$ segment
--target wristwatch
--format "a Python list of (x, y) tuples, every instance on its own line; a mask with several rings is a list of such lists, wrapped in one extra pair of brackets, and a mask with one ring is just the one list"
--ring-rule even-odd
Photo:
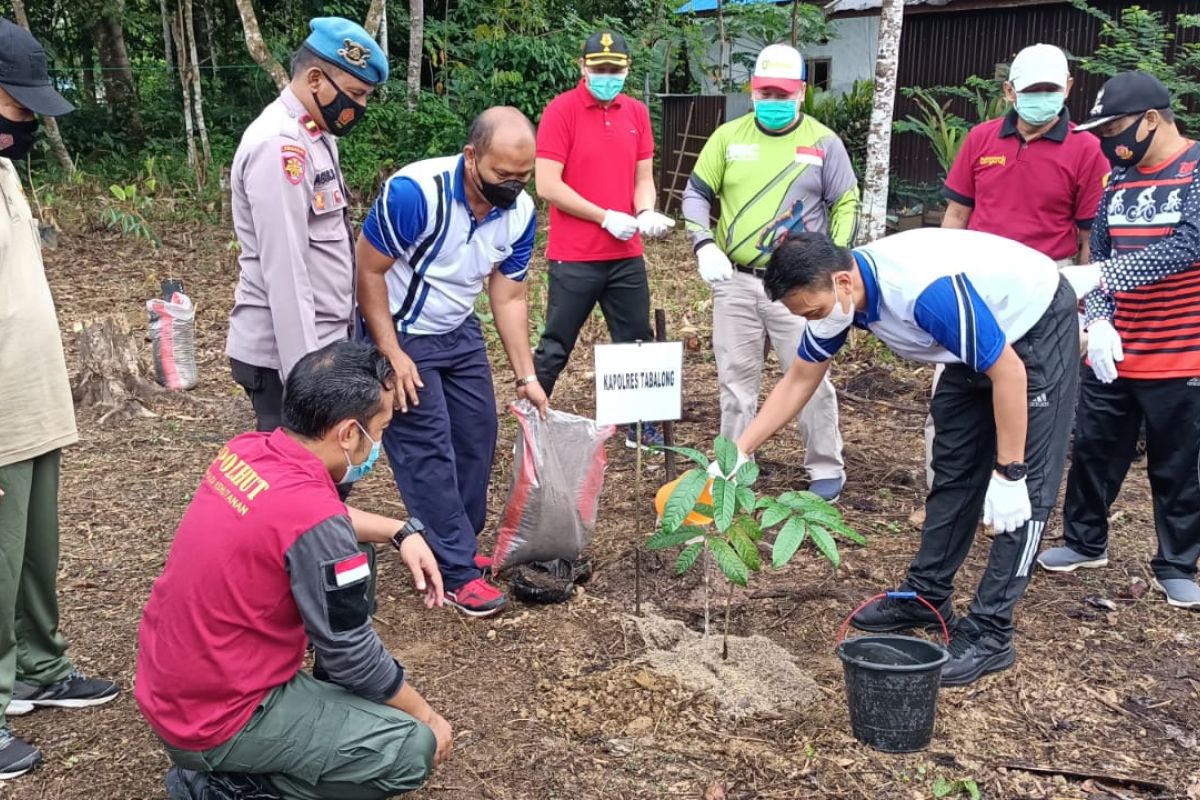
[(410, 517), (403, 527), (392, 537), (390, 541), (392, 545), (396, 550), (400, 550), (403, 541), (410, 536), (416, 534), (423, 534), (426, 529), (422, 522), (415, 517)]
[(530, 375), (525, 377), (515, 379), (515, 386), (518, 388), (537, 382), (538, 379), (536, 375)]
[(1020, 462), (1014, 462), (1004, 465), (997, 462), (994, 467), (995, 471), (1010, 481), (1018, 481), (1026, 478), (1028, 471), (1028, 467), (1026, 463)]

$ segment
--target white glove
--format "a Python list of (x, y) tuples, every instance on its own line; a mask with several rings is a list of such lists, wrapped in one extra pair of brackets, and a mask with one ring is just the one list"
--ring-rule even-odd
[(1025, 479), (1011, 481), (993, 473), (986, 495), (983, 519), (984, 523), (993, 527), (997, 533), (1006, 533), (1016, 531), (1031, 518), (1031, 504)]
[(637, 215), (638, 229), (642, 236), (653, 239), (664, 238), (675, 225), (676, 221), (672, 218), (648, 208)]
[(638, 220), (629, 214), (607, 209), (601, 226), (611, 235), (617, 239), (623, 241), (629, 240), (638, 232), (639, 226)]
[(700, 247), (697, 254), (700, 276), (710, 285), (728, 280), (733, 276), (733, 267), (729, 259), (714, 242), (710, 241)]
[(719, 464), (719, 461), (714, 459), (710, 464), (707, 471), (711, 478), (722, 478), (726, 480), (732, 480), (744, 465), (749, 462), (750, 458), (739, 450), (735, 464), (731, 472), (727, 475), (722, 474)]
[(1102, 280), (1102, 274), (1100, 264), (1092, 264), (1062, 267), (1059, 271), (1072, 287), (1078, 299), (1082, 299), (1093, 291), (1100, 287)]
[(1106, 384), (1112, 383), (1118, 376), (1116, 364), (1124, 359), (1123, 348), (1120, 335), (1109, 321), (1104, 319), (1098, 319), (1093, 321), (1087, 330), (1088, 335), (1087, 352), (1091, 367), (1097, 379)]

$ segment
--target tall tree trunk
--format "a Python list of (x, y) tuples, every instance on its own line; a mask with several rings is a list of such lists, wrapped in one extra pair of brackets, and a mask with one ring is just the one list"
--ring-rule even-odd
[(883, 0), (875, 75), (874, 98), (868, 140), (864, 179), (863, 216), (858, 235), (858, 243), (865, 243), (882, 237), (885, 233), (889, 180), (890, 153), (904, 8), (904, 0)]
[(389, 54), (388, 25), (388, 21), (387, 4), (385, 0), (382, 5), (382, 12), (380, 18), (380, 22), (377, 39), (379, 44), (385, 55), (386, 58)]
[[(55, 118), (44, 115), (42, 122), (51, 145), (51, 149), (56, 159), (65, 171), (69, 174), (75, 172), (75, 166), (65, 146)], [(13, 11), (18, 24), (32, 35), (23, 0), (12, 0)]]
[(112, 112), (119, 111), (128, 120), (130, 129), (140, 139), (144, 134), (135, 83), (125, 41), (124, 27), (120, 17), (124, 12), (124, 2), (106, 12), (92, 29), (97, 39), (109, 107)]
[(99, 105), (94, 64), (95, 58), (94, 54), (95, 43), (89, 28), (80, 25), (78, 37), (78, 49), (81, 59), (81, 68), (82, 76), (81, 83), (85, 101), (92, 107)]
[(170, 28), (170, 14), (168, 9), (167, 0), (160, 0), (160, 11), (162, 18), (165, 60), (168, 70), (170, 70), (174, 65), (172, 34)]
[(201, 172), (213, 164), (203, 109), (203, 103), (198, 54), (196, 42), (193, 9), (193, 0), (180, 0), (183, 11), (185, 31), (184, 32), (189, 44), (191, 80), (194, 96), (196, 121), (201, 143), (204, 159)]
[(218, 76), (218, 58), (213, 36), (214, 23), (213, 20), (217, 13), (217, 9), (213, 7), (212, 0), (204, 0), (202, 7), (205, 25), (206, 43), (211, 71), (211, 76), (216, 83)]
[(407, 98), (407, 103), (410, 110), (415, 109), (420, 91), (420, 77), (423, 51), (424, 47), (424, 13), (423, 0), (409, 0), (410, 14), (409, 46), (406, 78)]
[(724, 81), (726, 65), (729, 59), (727, 54), (726, 41), (727, 34), (724, 16), (724, 9), (722, 0), (716, 0), (716, 6), (718, 21), (719, 43), (719, 54), (718, 73), (716, 90), (718, 94), (723, 94), (724, 90)]
[(385, 0), (371, 0), (363, 27), (372, 38), (376, 38), (386, 11), (385, 5)]
[[(189, 90), (190, 70), (186, 69), (181, 62), (178, 72), (181, 85), (189, 167), (198, 173), (197, 164), (197, 153), (194, 134), (194, 128)], [(182, 9), (178, 9), (172, 21), (172, 29), (175, 45), (176, 53), (182, 55), (188, 52), (183, 40), (182, 27)]]
[(235, 0), (243, 26), (245, 40), (251, 57), (271, 76), (277, 87), (281, 91), (288, 85), (289, 79), (287, 72), (266, 46), (254, 10), (251, 0)]

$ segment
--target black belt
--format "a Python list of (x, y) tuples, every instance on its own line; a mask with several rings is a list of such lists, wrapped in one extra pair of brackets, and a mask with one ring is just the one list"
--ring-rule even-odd
[(765, 276), (766, 268), (760, 267), (758, 268), (745, 266), (737, 263), (733, 263), (733, 266), (737, 271), (757, 277), (762, 278)]

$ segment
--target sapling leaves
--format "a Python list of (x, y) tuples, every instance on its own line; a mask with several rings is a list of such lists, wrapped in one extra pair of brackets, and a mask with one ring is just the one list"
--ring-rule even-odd
[(723, 533), (729, 529), (736, 511), (737, 487), (733, 482), (718, 477), (713, 480), (712, 490), (714, 514), (714, 519), (717, 529)]
[(787, 564), (801, 545), (805, 537), (807, 527), (803, 519), (796, 517), (791, 517), (779, 532), (773, 545), (772, 558), (773, 567), (777, 569)]
[(733, 471), (737, 463), (738, 455), (738, 449), (736, 444), (729, 438), (722, 436), (718, 436), (714, 444), (714, 452), (722, 475), (730, 475)]
[(674, 531), (659, 530), (646, 543), (646, 548), (650, 550), (659, 550), (686, 544), (692, 540), (705, 535), (704, 529), (696, 526), (684, 526)]
[(673, 531), (679, 528), (693, 510), (708, 481), (708, 477), (705, 471), (700, 469), (691, 469), (684, 475), (668, 499), (663, 513), (662, 528), (667, 531)]
[(840, 556), (835, 542), (829, 532), (818, 524), (811, 524), (808, 527), (810, 537), (816, 547), (831, 563), (835, 568), (840, 566)]
[(675, 571), (676, 575), (681, 575), (689, 570), (693, 565), (701, 553), (704, 547), (704, 542), (700, 541), (687, 546), (679, 555), (675, 564)]
[(728, 581), (736, 585), (746, 587), (748, 580), (748, 570), (747, 566), (729, 544), (722, 538), (710, 537), (708, 543), (719, 568)]

